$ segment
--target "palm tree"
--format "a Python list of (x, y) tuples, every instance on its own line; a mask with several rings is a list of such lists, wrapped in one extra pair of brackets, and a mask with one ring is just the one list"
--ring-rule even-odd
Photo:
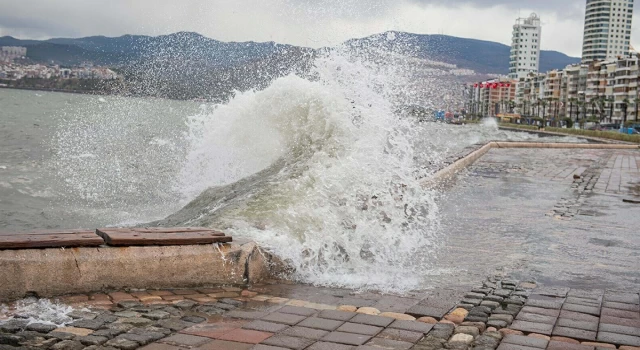
[(638, 115), (640, 100), (640, 98), (636, 98), (634, 99), (635, 113), (634, 119), (637, 123), (638, 119)]
[(627, 112), (629, 101), (630, 103), (629, 99), (625, 98), (622, 102), (621, 106), (622, 108), (623, 114), (623, 118), (622, 127), (624, 127), (626, 123), (627, 119)]
[(611, 97), (606, 99), (609, 104), (610, 113), (609, 116), (609, 123), (612, 123), (614, 108), (614, 101), (613, 97)]
[[(569, 110), (569, 119), (572, 119), (573, 117), (573, 105), (578, 102), (576, 98), (570, 98), (568, 99), (570, 107)], [(578, 111), (578, 115), (576, 118), (576, 122), (578, 119), (579, 113), (579, 109)]]
[[(576, 119), (576, 123), (577, 121), (579, 126), (580, 124), (580, 113), (582, 109), (584, 112), (585, 107), (585, 103), (583, 101), (579, 101), (579, 99), (576, 103), (578, 108), (577, 107)], [(586, 115), (585, 116), (586, 118)]]
[(539, 103), (542, 104), (542, 119), (543, 127), (546, 127), (546, 107), (548, 103), (547, 101), (543, 99), (544, 100), (539, 100)]

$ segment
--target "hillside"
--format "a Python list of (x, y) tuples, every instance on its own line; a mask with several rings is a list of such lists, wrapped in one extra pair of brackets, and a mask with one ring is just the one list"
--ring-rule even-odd
[[(0, 37), (0, 46), (25, 46), (29, 48), (28, 55), (34, 61), (72, 65), (86, 61), (115, 66), (130, 65), (150, 61), (176, 62), (205, 67), (231, 66), (269, 58), (290, 50), (310, 52), (316, 50), (273, 43), (239, 42), (223, 42), (208, 38), (196, 33), (181, 32), (157, 37), (135, 35), (126, 35), (114, 38), (97, 36), (74, 39), (68, 38), (57, 38), (44, 41), (22, 40), (9, 37)], [(363, 38), (350, 40), (345, 43), (349, 48), (364, 49), (373, 47), (390, 49), (419, 58), (425, 58), (455, 64), (459, 67), (471, 69), (483, 74), (508, 74), (509, 56), (510, 46), (494, 42), (441, 35), (424, 35), (399, 32), (388, 32)], [(579, 58), (573, 58), (559, 52), (542, 50), (541, 55), (541, 71), (563, 68), (568, 65), (579, 62)]]
[[(472, 69), (479, 73), (486, 74), (508, 74), (510, 47), (501, 43), (441, 35), (424, 35), (399, 32), (388, 32), (363, 38), (349, 40), (346, 44), (352, 48), (375, 47), (383, 47), (419, 58), (430, 59), (455, 64), (461, 68)], [(541, 64), (540, 71), (544, 72), (555, 69), (562, 69), (568, 65), (580, 62), (579, 58), (570, 57), (560, 52), (542, 50), (540, 60)]]

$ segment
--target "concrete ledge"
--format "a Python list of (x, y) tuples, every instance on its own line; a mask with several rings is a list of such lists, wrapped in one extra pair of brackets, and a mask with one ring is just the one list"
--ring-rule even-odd
[(499, 125), (499, 129), (517, 132), (523, 132), (540, 135), (541, 136), (552, 136), (573, 137), (599, 143), (612, 144), (621, 144), (638, 145), (635, 143), (618, 140), (607, 139), (584, 135), (578, 135), (563, 133), (541, 130), (531, 130), (514, 127), (500, 126)]
[(516, 148), (549, 149), (549, 148), (558, 149), (640, 149), (640, 145), (624, 143), (549, 143), (535, 142), (499, 142), (491, 141), (485, 145), (437, 172), (431, 177), (422, 181), (422, 186), (427, 188), (436, 186), (452, 178), (461, 170), (472, 164), (493, 148)]
[(44, 298), (73, 293), (85, 293), (108, 290), (134, 288), (145, 289), (178, 288), (190, 288), (221, 284), (241, 285), (257, 282), (270, 276), (271, 255), (263, 251), (253, 242), (241, 244), (170, 246), (125, 247), (120, 248), (108, 247), (59, 249), (0, 250), (0, 301), (19, 299), (32, 292)]

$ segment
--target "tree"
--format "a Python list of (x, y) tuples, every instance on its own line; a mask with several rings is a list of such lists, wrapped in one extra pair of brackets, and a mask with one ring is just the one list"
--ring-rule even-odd
[(548, 103), (546, 100), (539, 100), (539, 102), (542, 106), (542, 113), (543, 127), (547, 126), (546, 125), (546, 107)]
[(625, 98), (622, 102), (621, 106), (623, 113), (623, 117), (622, 126), (624, 127), (627, 120), (627, 112), (629, 101), (630, 103), (629, 99)]
[[(578, 102), (576, 98), (570, 98), (568, 99), (569, 105), (569, 118), (572, 119), (573, 117), (573, 106)], [(576, 121), (578, 120), (578, 116), (576, 117)], [(578, 115), (579, 115), (579, 109), (578, 111)]]
[(637, 123), (638, 119), (638, 115), (640, 100), (640, 98), (635, 98), (634, 100), (635, 110), (635, 114), (634, 119)]

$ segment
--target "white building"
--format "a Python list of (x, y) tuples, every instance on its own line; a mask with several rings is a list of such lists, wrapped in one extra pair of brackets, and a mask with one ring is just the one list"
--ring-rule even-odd
[(530, 73), (538, 73), (539, 69), (540, 53), (541, 27), (540, 18), (534, 13), (527, 18), (518, 18), (513, 28), (513, 35), (510, 56), (510, 70), (509, 77), (512, 79), (518, 79), (524, 77)]
[(582, 58), (582, 62), (589, 62), (595, 60), (603, 60), (626, 56), (629, 52), (633, 10), (633, 0), (586, 0), (586, 6)]

